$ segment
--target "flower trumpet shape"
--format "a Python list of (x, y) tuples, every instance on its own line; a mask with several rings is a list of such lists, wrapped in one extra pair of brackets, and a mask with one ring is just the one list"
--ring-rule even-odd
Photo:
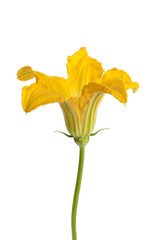
[(104, 72), (101, 64), (95, 59), (89, 57), (85, 48), (81, 48), (80, 50), (68, 58), (67, 67), (68, 79), (62, 78), (63, 77), (48, 76), (42, 73), (32, 70), (32, 68), (28, 66), (21, 68), (17, 73), (18, 80), (26, 81), (36, 77), (36, 83), (33, 83), (29, 86), (24, 86), (22, 90), (22, 106), (25, 112), (29, 112), (42, 105), (57, 102), (60, 104), (64, 115), (66, 126), (70, 134), (74, 137), (75, 141), (79, 144), (81, 143), (85, 145), (88, 141), (89, 137), (93, 130), (95, 125), (98, 106), (106, 93), (113, 95), (116, 99), (123, 103), (127, 103), (127, 90), (132, 88), (135, 93), (139, 87), (139, 83), (132, 82), (130, 76), (125, 72), (116, 68)]

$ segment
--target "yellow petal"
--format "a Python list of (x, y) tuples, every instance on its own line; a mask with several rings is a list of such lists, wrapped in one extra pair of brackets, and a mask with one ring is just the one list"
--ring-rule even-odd
[(22, 68), (17, 72), (17, 76), (19, 80), (24, 81), (30, 80), (31, 79), (35, 77), (37, 83), (41, 83), (47, 87), (48, 89), (52, 91), (56, 94), (68, 97), (70, 96), (70, 90), (68, 82), (68, 80), (60, 77), (50, 76), (49, 76), (37, 71), (33, 71), (31, 67), (27, 66)]
[(26, 81), (32, 79), (34, 76), (33, 72), (31, 67), (27, 66), (22, 68), (17, 72), (17, 78), (22, 81)]
[(69, 83), (71, 90), (72, 97), (79, 97), (81, 96), (81, 92), (84, 86), (92, 82), (97, 82), (100, 78), (104, 71), (101, 64), (95, 59), (90, 58), (87, 53), (86, 48), (82, 48), (74, 54), (72, 56), (68, 57), (67, 70)]
[(104, 85), (96, 83), (91, 83), (87, 85), (83, 88), (81, 97), (77, 98), (72, 98), (68, 100), (69, 104), (73, 106), (76, 111), (80, 114), (84, 111), (89, 102), (94, 95), (98, 93), (103, 93), (103, 94), (107, 93), (112, 95), (121, 102), (124, 103), (128, 102), (127, 101), (127, 93), (123, 83), (121, 81), (117, 81), (116, 84), (117, 85), (112, 84)]
[(49, 90), (48, 90), (46, 86), (40, 83), (34, 83), (29, 86), (24, 86), (22, 90), (22, 106), (25, 112), (29, 112), (33, 110), (42, 105), (45, 105), (51, 103), (58, 102), (62, 102), (66, 100), (67, 100), (67, 98), (60, 95), (56, 95), (53, 91)]
[(105, 85), (94, 83), (89, 84), (83, 88), (82, 95), (82, 97), (84, 97), (88, 99), (89, 100), (94, 94), (99, 92), (100, 93), (107, 93), (112, 95), (121, 102), (124, 103), (128, 102), (127, 101), (127, 93), (125, 89), (124, 84), (120, 81), (118, 81), (117, 80), (116, 85), (112, 84)]
[(132, 88), (133, 92), (136, 92), (138, 90), (139, 86), (140, 85), (136, 82), (132, 82), (131, 78), (130, 77), (125, 71), (117, 69), (118, 68), (114, 68), (110, 70), (106, 71), (102, 78), (100, 82), (103, 84), (108, 85), (115, 85), (116, 87), (117, 81), (121, 80), (123, 82), (126, 89), (127, 90), (131, 88)]

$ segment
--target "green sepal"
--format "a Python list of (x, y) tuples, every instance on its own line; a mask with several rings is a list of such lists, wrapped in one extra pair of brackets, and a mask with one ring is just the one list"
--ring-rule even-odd
[(61, 133), (66, 136), (70, 138), (74, 136), (70, 135), (69, 135), (61, 131), (56, 131), (58, 130), (54, 131), (55, 132)]
[(90, 136), (94, 136), (98, 133), (103, 130), (107, 130), (111, 128), (104, 128), (102, 129), (101, 129), (94, 133), (90, 134)]

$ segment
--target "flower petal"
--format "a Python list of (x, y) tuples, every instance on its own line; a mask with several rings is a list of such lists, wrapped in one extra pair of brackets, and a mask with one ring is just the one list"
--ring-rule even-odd
[(68, 97), (70, 96), (70, 91), (69, 87), (68, 80), (60, 77), (50, 76), (49, 76), (37, 71), (33, 71), (31, 67), (27, 66), (22, 68), (17, 72), (17, 76), (19, 80), (24, 81), (30, 80), (31, 79), (35, 77), (37, 83), (41, 83), (47, 87), (49, 91), (50, 90), (52, 91), (56, 94)]
[(105, 85), (94, 83), (89, 84), (83, 88), (82, 95), (82, 97), (84, 97), (88, 99), (90, 99), (94, 94), (99, 92), (100, 93), (107, 93), (112, 95), (121, 102), (124, 103), (128, 102), (127, 101), (127, 93), (125, 89), (124, 85), (121, 81), (117, 81), (115, 85), (107, 84)]
[(132, 88), (132, 89), (134, 93), (138, 90), (139, 86), (140, 85), (136, 82), (132, 82), (131, 78), (130, 77), (125, 71), (117, 69), (118, 68), (114, 68), (110, 70), (109, 70), (106, 72), (104, 74), (101, 80), (99, 81), (103, 84), (108, 85), (106, 86), (111, 86), (111, 85), (115, 87), (116, 87), (117, 83), (121, 80), (124, 84), (126, 89), (127, 90), (131, 88)]
[(80, 114), (84, 111), (85, 111), (86, 106), (90, 103), (89, 102), (94, 95), (98, 93), (102, 93), (102, 95), (106, 93), (113, 95), (114, 97), (120, 101), (120, 102), (125, 103), (127, 102), (127, 93), (123, 83), (119, 80), (118, 82), (117, 80), (116, 86), (112, 85), (109, 85), (109, 86), (96, 83), (91, 83), (87, 85), (83, 88), (81, 97), (77, 98), (72, 98), (68, 100), (69, 104)]
[(51, 103), (58, 102), (62, 102), (69, 99), (60, 95), (56, 95), (53, 91), (49, 90), (48, 90), (46, 86), (40, 83), (34, 83), (29, 86), (24, 86), (22, 89), (22, 106), (25, 112), (29, 112), (33, 110), (42, 105), (45, 105)]
[(17, 78), (22, 81), (27, 81), (33, 78), (34, 78), (34, 74), (32, 68), (28, 66), (22, 68), (19, 70), (18, 70), (17, 74)]
[(81, 92), (84, 86), (92, 82), (97, 82), (100, 78), (102, 75), (104, 71), (101, 64), (95, 59), (90, 58), (87, 53), (86, 48), (82, 48), (74, 54), (72, 56), (68, 57), (67, 69), (69, 84), (71, 88), (72, 97), (79, 97), (81, 96)]

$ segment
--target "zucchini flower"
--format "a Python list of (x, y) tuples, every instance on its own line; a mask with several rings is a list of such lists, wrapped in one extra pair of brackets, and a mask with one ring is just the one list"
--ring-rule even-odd
[(110, 94), (123, 104), (127, 103), (127, 90), (131, 88), (135, 93), (139, 87), (138, 82), (133, 82), (128, 74), (122, 70), (114, 68), (105, 72), (102, 67), (101, 63), (94, 59), (88, 56), (86, 48), (81, 48), (81, 49), (68, 58), (67, 67), (68, 78), (66, 79), (62, 77), (49, 76), (37, 71), (32, 70), (32, 68), (28, 66), (21, 68), (17, 73), (18, 80), (27, 81), (35, 77), (36, 81), (29, 86), (24, 86), (22, 90), (22, 106), (24, 111), (27, 112), (34, 110), (40, 106), (51, 103), (58, 102), (62, 110), (64, 117), (67, 130), (71, 134), (67, 136), (73, 137), (75, 141), (80, 147), (80, 153), (79, 164), (76, 187), (73, 201), (72, 214), (72, 234), (73, 240), (77, 240), (76, 227), (76, 213), (81, 182), (84, 158), (84, 152), (85, 146), (88, 142), (91, 135), (95, 126), (98, 107), (105, 94)]

